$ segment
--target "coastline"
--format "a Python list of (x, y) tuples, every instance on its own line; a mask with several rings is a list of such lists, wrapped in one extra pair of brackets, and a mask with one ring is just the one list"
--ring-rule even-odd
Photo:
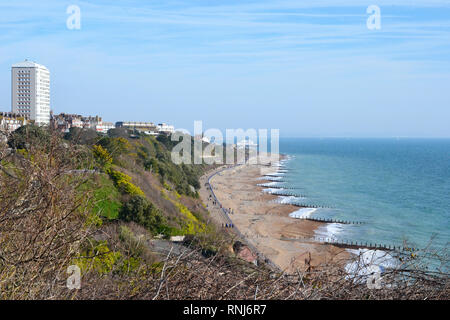
[[(272, 182), (261, 177), (265, 174), (275, 173), (277, 167), (269, 167), (259, 164), (245, 164), (237, 166), (229, 167), (223, 166), (203, 176), (201, 180), (202, 186), (201, 197), (216, 224), (221, 225), (231, 220), (233, 224), (246, 241), (260, 253), (271, 261), (281, 270), (290, 274), (298, 270), (305, 270), (309, 267), (317, 267), (322, 264), (333, 264), (344, 267), (350, 257), (350, 253), (344, 248), (330, 244), (319, 243), (312, 240), (316, 231), (323, 223), (289, 217), (290, 214), (302, 208), (292, 205), (275, 202), (279, 196), (263, 192), (264, 187), (257, 185)], [(226, 216), (219, 207), (214, 205), (209, 196), (207, 185), (208, 181), (213, 189), (213, 193), (223, 208), (228, 209), (233, 212)]]

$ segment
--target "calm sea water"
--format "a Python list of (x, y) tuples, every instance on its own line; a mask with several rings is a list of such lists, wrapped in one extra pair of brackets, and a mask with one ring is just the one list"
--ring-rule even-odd
[(284, 200), (330, 208), (320, 208), (311, 214), (312, 217), (319, 217), (359, 221), (365, 223), (361, 225), (338, 225), (334, 224), (323, 227), (318, 231), (319, 235), (345, 240), (400, 245), (406, 240), (413, 247), (424, 248), (431, 240), (433, 249), (447, 248), (450, 238), (450, 139), (292, 139), (280, 140), (280, 152), (289, 155), (291, 159), (286, 162), (286, 167), (291, 169), (283, 178), (284, 182), (278, 185), (296, 188), (294, 192), (304, 195), (306, 198), (292, 198)]

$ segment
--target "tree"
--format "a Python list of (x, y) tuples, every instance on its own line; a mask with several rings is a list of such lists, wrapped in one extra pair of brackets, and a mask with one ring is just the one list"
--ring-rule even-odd
[(73, 127), (71, 128), (70, 128), (68, 133), (65, 134), (64, 138), (67, 140), (81, 144), (88, 145), (92, 145), (96, 143), (99, 137), (98, 133), (95, 130), (87, 128), (79, 128)]
[(9, 146), (14, 149), (28, 149), (32, 145), (41, 145), (45, 144), (49, 141), (50, 133), (48, 128), (35, 126), (36, 125), (26, 125), (19, 128), (13, 132), (8, 142)]
[(94, 145), (93, 147), (93, 151), (95, 159), (99, 162), (102, 167), (105, 168), (109, 167), (112, 163), (112, 158), (108, 151), (104, 149), (101, 145)]
[(61, 298), (69, 293), (65, 285), (67, 268), (73, 264), (73, 260), (79, 255), (80, 244), (84, 242), (94, 228), (88, 222), (91, 212), (92, 192), (86, 191), (81, 196), (78, 190), (85, 182), (88, 174), (83, 172), (71, 175), (70, 172), (86, 162), (85, 154), (78, 148), (69, 147), (55, 134), (49, 136), (45, 128), (26, 126), (14, 133), (9, 142), (14, 148), (26, 148), (23, 153), (8, 153), (5, 145), (0, 145), (0, 275), (1, 282), (0, 299), (42, 299), (57, 296)]
[(108, 136), (112, 138), (122, 137), (123, 138), (128, 138), (129, 136), (128, 130), (125, 128), (115, 128), (108, 130)]
[(158, 208), (157, 208), (145, 198), (139, 195), (135, 195), (130, 198), (130, 200), (125, 203), (121, 210), (119, 214), (119, 218), (124, 221), (128, 222), (132, 221), (142, 225), (155, 235), (161, 232), (166, 229), (166, 222), (162, 214)]

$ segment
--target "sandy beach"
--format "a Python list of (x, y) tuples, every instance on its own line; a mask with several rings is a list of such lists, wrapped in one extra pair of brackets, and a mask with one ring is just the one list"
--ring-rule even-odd
[[(209, 180), (217, 198), (224, 208), (231, 209), (233, 213), (229, 215), (234, 225), (257, 250), (274, 263), (283, 271), (291, 273), (298, 269), (303, 270), (307, 268), (306, 260), (311, 256), (310, 265), (314, 267), (324, 263), (332, 263), (342, 265), (348, 260), (349, 254), (346, 250), (332, 245), (317, 243), (310, 240), (314, 236), (314, 232), (322, 223), (292, 218), (289, 214), (300, 209), (295, 206), (276, 203), (278, 196), (264, 193), (263, 188), (257, 185), (269, 181), (261, 180), (262, 170), (268, 171), (268, 168), (261, 165), (251, 165), (247, 164), (224, 170), (213, 177)], [(202, 178), (202, 187), (201, 196), (211, 213), (215, 221), (219, 224), (226, 222), (219, 209), (212, 205), (205, 183), (210, 174)], [(275, 168), (269, 168), (273, 173)]]

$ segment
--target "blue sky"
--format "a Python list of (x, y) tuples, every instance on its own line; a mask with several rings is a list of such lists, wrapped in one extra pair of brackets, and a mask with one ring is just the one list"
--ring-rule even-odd
[[(450, 137), (450, 0), (360, 0), (212, 1), (149, 1), (135, 0), (131, 1), (0, 0), (0, 110), (10, 110), (10, 65), (28, 58), (46, 66), (51, 70), (52, 108), (56, 113), (64, 112), (103, 116), (107, 121), (131, 120), (173, 123), (177, 127), (192, 130), (194, 120), (203, 120), (204, 128), (273, 128), (280, 129), (281, 136), (410, 137)], [(381, 8), (381, 30), (368, 30), (366, 9), (371, 4)], [(81, 10), (81, 30), (68, 30), (66, 8), (77, 4)]]

